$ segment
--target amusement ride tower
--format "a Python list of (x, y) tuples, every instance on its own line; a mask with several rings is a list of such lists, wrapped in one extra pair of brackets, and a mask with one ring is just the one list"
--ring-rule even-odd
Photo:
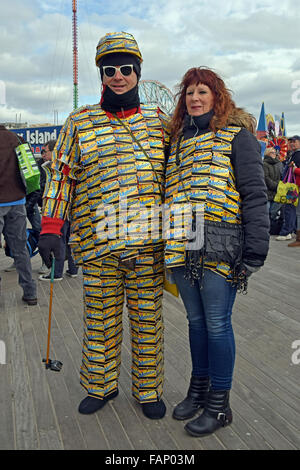
[(73, 42), (73, 109), (75, 110), (78, 106), (78, 41), (77, 12), (77, 0), (72, 0), (72, 4), (73, 18), (72, 22)]

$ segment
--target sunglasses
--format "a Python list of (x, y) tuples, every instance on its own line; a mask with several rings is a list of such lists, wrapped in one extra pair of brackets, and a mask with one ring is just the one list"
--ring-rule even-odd
[(121, 75), (125, 76), (125, 77), (130, 75), (133, 71), (133, 64), (129, 64), (127, 65), (123, 65), (118, 67), (112, 66), (103, 66), (102, 68), (105, 75), (110, 78), (114, 77), (118, 69), (120, 71)]

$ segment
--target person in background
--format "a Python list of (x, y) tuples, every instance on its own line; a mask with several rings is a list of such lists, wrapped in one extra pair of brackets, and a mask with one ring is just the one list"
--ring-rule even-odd
[(282, 165), (281, 161), (277, 158), (277, 154), (274, 147), (268, 147), (264, 154), (263, 167), (264, 169), (265, 181), (267, 188), (268, 205), (269, 209), (270, 221), (275, 218), (277, 213), (281, 206), (281, 204), (274, 201), (278, 184), (281, 178), (282, 169)]
[[(61, 232), (61, 242), (62, 240), (60, 257), (55, 260), (54, 281), (59, 281), (63, 279), (63, 275), (65, 259), (67, 258), (68, 266), (66, 273), (69, 277), (77, 277), (78, 268), (77, 268), (71, 252), (71, 249), (69, 244), (70, 232), (70, 224), (69, 220), (65, 220)], [(41, 170), (44, 174), (41, 185), (42, 197), (45, 197), (49, 188), (51, 180), (51, 164), (53, 151), (57, 140), (51, 140), (45, 144), (41, 154), (44, 162), (41, 166)], [(51, 281), (51, 273), (48, 272), (40, 275), (38, 280), (45, 281)], [(44, 205), (42, 202), (42, 208)]]
[[(27, 218), (31, 225), (35, 239), (38, 240), (39, 235), (41, 228), (41, 218), (38, 205), (39, 198), (41, 193), (40, 190), (36, 190), (26, 195), (26, 199), (25, 206)], [(5, 268), (5, 272), (11, 272), (16, 270), (15, 262), (13, 261), (11, 265)], [(26, 143), (22, 136), (18, 136), (21, 142)], [(45, 265), (43, 265), (43, 272), (45, 272)]]
[[(203, 413), (186, 424), (185, 429), (190, 435), (199, 437), (210, 434), (232, 422), (232, 413), (229, 400), (235, 361), (235, 343), (231, 317), (237, 289), (246, 292), (248, 277), (262, 267), (267, 256), (269, 243), (269, 221), (267, 203), (267, 191), (265, 183), (260, 147), (255, 136), (255, 121), (253, 117), (235, 105), (221, 77), (208, 68), (199, 67), (188, 70), (181, 81), (177, 103), (171, 122), (170, 148), (166, 172), (166, 204), (172, 208), (170, 236), (165, 245), (165, 266), (170, 269), (177, 285), (187, 313), (192, 369), (190, 382), (186, 398), (176, 406), (173, 412), (173, 418), (179, 420), (191, 419), (202, 407)], [(185, 217), (177, 217), (181, 207), (186, 207)], [(187, 220), (189, 216), (189, 225), (180, 227), (178, 220)]]
[[(296, 135), (291, 138), (291, 143), (292, 155), (290, 164), (293, 169), (294, 174), (296, 179), (296, 183), (300, 192), (300, 135)], [(296, 240), (288, 244), (288, 247), (300, 247), (300, 202), (298, 199), (298, 204), (296, 207)]]
[(26, 226), (27, 222), (27, 217), (25, 205), (26, 201), (26, 190), (22, 181), (15, 149), (20, 143), (17, 137), (13, 132), (6, 129), (4, 125), (0, 125), (0, 230), (8, 244), (19, 276), (19, 284), (23, 291), (22, 300), (29, 305), (37, 305), (37, 297), (36, 284), (32, 277), (32, 272), (30, 256), (26, 246), (27, 238)]
[[(283, 216), (283, 222), (278, 237), (275, 239), (278, 241), (282, 241), (291, 240), (293, 235), (296, 230), (297, 220), (296, 211), (296, 207), (292, 204), (283, 204), (281, 209)], [(288, 139), (288, 152), (287, 157), (283, 163), (283, 166), (281, 179), (283, 180), (287, 174), (291, 165), (292, 165), (292, 161), (294, 150), (293, 137), (292, 137)], [(294, 136), (295, 137), (299, 136)]]

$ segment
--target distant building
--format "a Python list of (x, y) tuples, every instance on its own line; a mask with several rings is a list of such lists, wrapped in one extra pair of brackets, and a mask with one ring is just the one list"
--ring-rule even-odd
[(18, 122), (19, 123), (13, 122), (4, 122), (3, 125), (8, 129), (13, 129), (24, 128), (28, 127), (28, 123), (26, 122), (22, 123)]

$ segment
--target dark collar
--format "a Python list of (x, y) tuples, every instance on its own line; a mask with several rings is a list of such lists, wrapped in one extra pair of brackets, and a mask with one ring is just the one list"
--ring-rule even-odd
[(188, 139), (201, 134), (209, 130), (209, 124), (214, 114), (214, 110), (213, 109), (208, 112), (199, 116), (191, 116), (186, 113), (184, 119), (184, 124), (183, 129), (184, 139)]
[(108, 86), (104, 86), (102, 95), (100, 103), (102, 109), (111, 113), (115, 113), (120, 111), (124, 111), (132, 109), (137, 109), (140, 107), (140, 103), (138, 91), (138, 84), (133, 89), (123, 94), (119, 95), (114, 93)]

